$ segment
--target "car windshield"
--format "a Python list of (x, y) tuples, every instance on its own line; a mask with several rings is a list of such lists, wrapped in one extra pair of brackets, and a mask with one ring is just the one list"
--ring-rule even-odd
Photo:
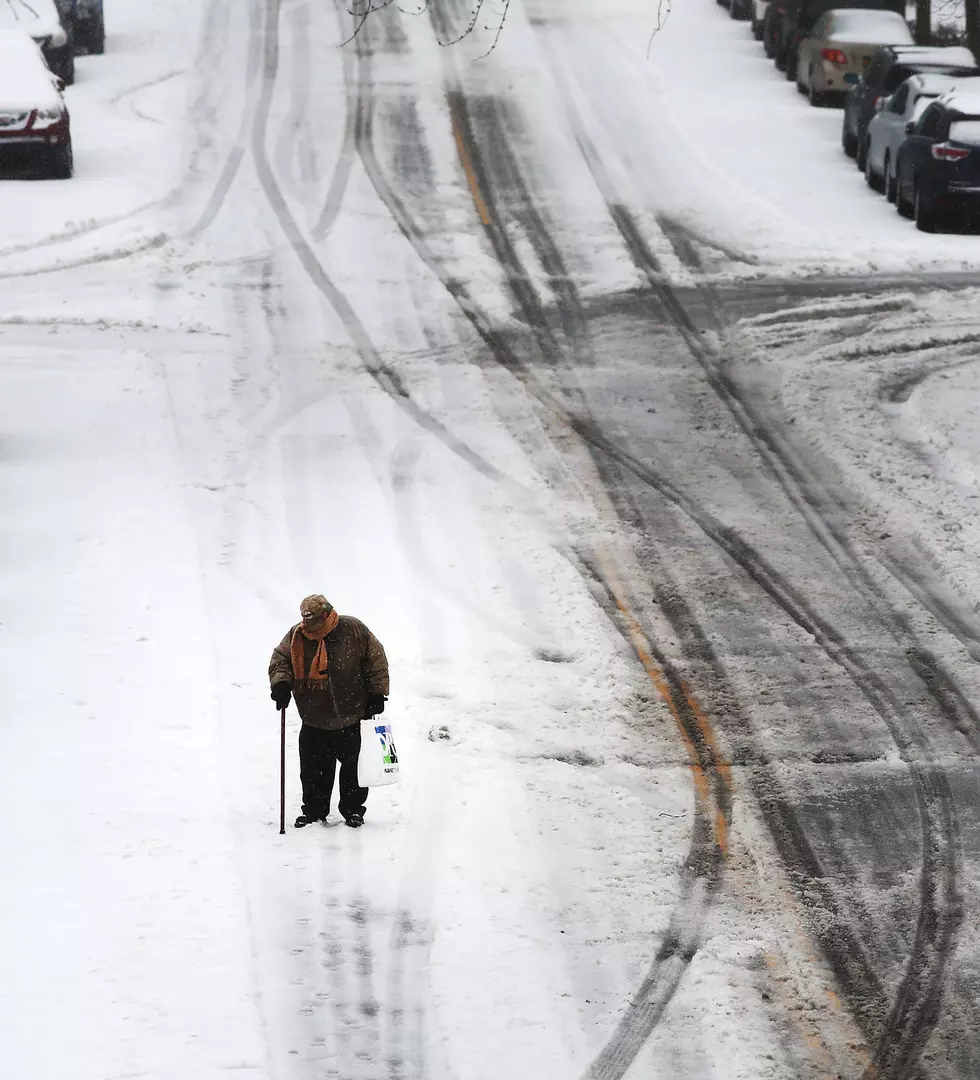
[(35, 0), (0, 0), (0, 28), (12, 28), (29, 29), (43, 19), (43, 6)]
[(971, 117), (952, 122), (950, 129), (950, 139), (959, 142), (980, 146), (980, 117)]
[(908, 26), (902, 17), (894, 12), (856, 9), (834, 12), (827, 23), (827, 37), (836, 40), (844, 40), (874, 44), (900, 44), (912, 41), (912, 36)]

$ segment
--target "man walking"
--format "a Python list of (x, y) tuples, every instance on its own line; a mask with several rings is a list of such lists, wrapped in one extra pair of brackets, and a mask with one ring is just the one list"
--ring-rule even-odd
[(322, 594), (315, 594), (304, 599), (299, 607), (303, 621), (291, 628), (273, 652), (269, 668), (271, 696), (279, 710), (285, 709), (293, 695), (302, 723), (299, 738), (300, 767), (303, 796), (302, 814), (296, 818), (295, 828), (326, 819), (329, 812), (336, 767), (340, 763), (339, 811), (350, 828), (363, 825), (368, 789), (357, 786), (357, 765), (360, 746), (360, 720), (383, 712), (389, 689), (388, 663), (382, 645), (362, 622), (350, 616), (340, 616)]

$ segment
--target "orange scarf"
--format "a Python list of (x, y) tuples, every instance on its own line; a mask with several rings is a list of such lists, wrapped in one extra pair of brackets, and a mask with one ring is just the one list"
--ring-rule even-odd
[[(328, 656), (324, 640), (338, 625), (340, 615), (333, 609), (326, 618), (324, 629), (315, 636), (307, 632), (300, 623), (294, 630), (291, 638), (290, 651), (295, 686), (312, 689), (325, 689), (328, 683)], [(309, 672), (305, 672), (303, 637), (318, 642), (318, 646), (310, 666)]]

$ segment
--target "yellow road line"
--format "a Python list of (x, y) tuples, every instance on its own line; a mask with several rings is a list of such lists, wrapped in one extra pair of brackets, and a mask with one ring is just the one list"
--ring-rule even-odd
[(460, 159), (467, 177), (474, 203), (480, 216), (482, 223), (487, 226), (491, 225), (491, 220), (486, 202), (481, 192), (477, 175), (467, 152), (462, 132), (454, 115), (452, 121), (453, 131)]
[[(699, 759), (697, 749), (687, 731), (672, 692), (666, 682), (660, 666), (654, 658), (646, 635), (639, 621), (622, 598), (615, 576), (601, 554), (597, 552), (597, 557), (615, 603), (626, 623), (634, 649), (655, 688), (670, 710), (689, 756), (697, 800), (707, 810), (713, 809), (715, 839), (723, 858), (728, 858), (728, 821), (722, 808), (713, 797), (709, 778)], [(712, 753), (719, 774), (728, 791), (732, 786), (731, 770), (719, 749), (713, 729), (686, 685), (682, 683), (686, 700), (695, 718), (699, 731)]]

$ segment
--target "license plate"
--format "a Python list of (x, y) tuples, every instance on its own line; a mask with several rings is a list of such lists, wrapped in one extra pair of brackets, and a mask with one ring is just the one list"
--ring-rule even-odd
[(849, 84), (855, 84), (859, 81), (860, 75), (853, 73), (846, 73), (844, 76), (844, 81)]

